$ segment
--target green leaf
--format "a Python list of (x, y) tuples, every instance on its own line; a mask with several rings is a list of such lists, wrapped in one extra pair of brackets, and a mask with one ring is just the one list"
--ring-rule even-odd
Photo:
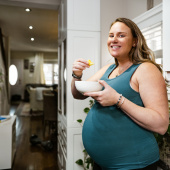
[(89, 106), (90, 104), (90, 109), (94, 104), (94, 100), (90, 100), (89, 102), (90, 102)]
[(91, 157), (88, 157), (85, 161), (86, 164), (87, 162), (87, 167), (86, 165), (87, 169), (89, 169), (90, 163), (93, 167), (93, 161)]
[(82, 119), (78, 119), (77, 121), (78, 123), (82, 123)]
[(83, 166), (83, 161), (84, 160), (80, 159), (75, 162), (75, 163), (79, 165)]
[(85, 109), (84, 107), (84, 112), (87, 113), (90, 111), (90, 108), (86, 107)]
[(89, 164), (87, 164), (86, 168), (89, 169)]
[(164, 136), (157, 133), (154, 133), (154, 135), (158, 144), (159, 147), (161, 148), (162, 147), (164, 142), (163, 143), (163, 138)]
[(89, 164), (93, 163), (93, 161), (91, 157), (88, 157), (85, 162)]
[(88, 152), (84, 149), (83, 152), (86, 153)]
[[(93, 168), (93, 163), (94, 163), (92, 159), (91, 160), (91, 156), (90, 158), (86, 150), (85, 149), (83, 150), (84, 154), (84, 159), (86, 160), (84, 160), (87, 165), (86, 164), (86, 168), (84, 166), (85, 170), (87, 168), (88, 170), (90, 165), (90, 163)], [(94, 105), (94, 100), (90, 100), (89, 102), (89, 106), (91, 107), (88, 107), (84, 108), (84, 112), (88, 114), (88, 113), (93, 105)], [(75, 162), (75, 163), (82, 166), (84, 165), (84, 163), (82, 159), (80, 159)], [(82, 123), (82, 120), (80, 119), (78, 119), (77, 122)]]

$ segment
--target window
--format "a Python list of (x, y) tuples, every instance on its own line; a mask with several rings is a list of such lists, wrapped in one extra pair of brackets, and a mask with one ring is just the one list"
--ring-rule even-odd
[(147, 44), (150, 49), (154, 51), (161, 50), (162, 48), (162, 24), (161, 22), (159, 23), (154, 25), (150, 27), (143, 30), (142, 31), (143, 34), (146, 40)]
[(58, 64), (52, 63), (44, 63), (43, 66), (45, 77), (45, 83), (49, 85), (54, 84), (58, 84)]
[(153, 51), (154, 51), (156, 59), (155, 60), (157, 64), (163, 64), (162, 53), (162, 23), (160, 22), (152, 26), (142, 30), (142, 32), (146, 40), (148, 47)]

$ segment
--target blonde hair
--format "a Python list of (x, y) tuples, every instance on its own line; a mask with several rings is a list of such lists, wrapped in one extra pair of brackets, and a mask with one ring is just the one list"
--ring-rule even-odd
[[(135, 47), (132, 47), (131, 52), (130, 50), (129, 56), (130, 60), (134, 63), (132, 64), (137, 64), (145, 62), (149, 62), (154, 64), (161, 72), (162, 74), (162, 69), (160, 65), (155, 62), (155, 56), (152, 50), (148, 47), (145, 39), (142, 33), (138, 27), (134, 22), (129, 19), (125, 18), (118, 18), (111, 24), (110, 28), (117, 22), (121, 22), (123, 23), (130, 28), (132, 35), (136, 40), (137, 38), (137, 43)], [(118, 65), (118, 62), (116, 58), (115, 59), (115, 64)]]

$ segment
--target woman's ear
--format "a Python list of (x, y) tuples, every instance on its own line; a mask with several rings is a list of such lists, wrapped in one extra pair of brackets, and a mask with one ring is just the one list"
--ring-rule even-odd
[(131, 46), (136, 47), (138, 40), (136, 39), (135, 40), (134, 38), (133, 45)]

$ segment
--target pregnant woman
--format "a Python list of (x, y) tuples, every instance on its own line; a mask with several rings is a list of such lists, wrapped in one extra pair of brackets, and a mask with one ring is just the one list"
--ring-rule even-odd
[(168, 101), (165, 81), (162, 75), (161, 67), (155, 63), (153, 52), (149, 49), (143, 36), (140, 30), (134, 22), (126, 18), (117, 18), (111, 25), (107, 42), (109, 53), (115, 59), (115, 63), (107, 65), (102, 68), (86, 81), (98, 81), (103, 86), (103, 90), (98, 92), (87, 92), (83, 94), (78, 91), (75, 87), (75, 81), (80, 81), (84, 70), (89, 67), (88, 61), (80, 58), (73, 63), (72, 93), (74, 98), (79, 99), (84, 99), (90, 96), (95, 99), (95, 103), (88, 114), (84, 123), (82, 135), (84, 146), (88, 153), (95, 162), (96, 163), (94, 169), (111, 170), (157, 170), (156, 162), (159, 160), (159, 151), (158, 146), (153, 134), (155, 132), (163, 135), (167, 130), (169, 123)]

